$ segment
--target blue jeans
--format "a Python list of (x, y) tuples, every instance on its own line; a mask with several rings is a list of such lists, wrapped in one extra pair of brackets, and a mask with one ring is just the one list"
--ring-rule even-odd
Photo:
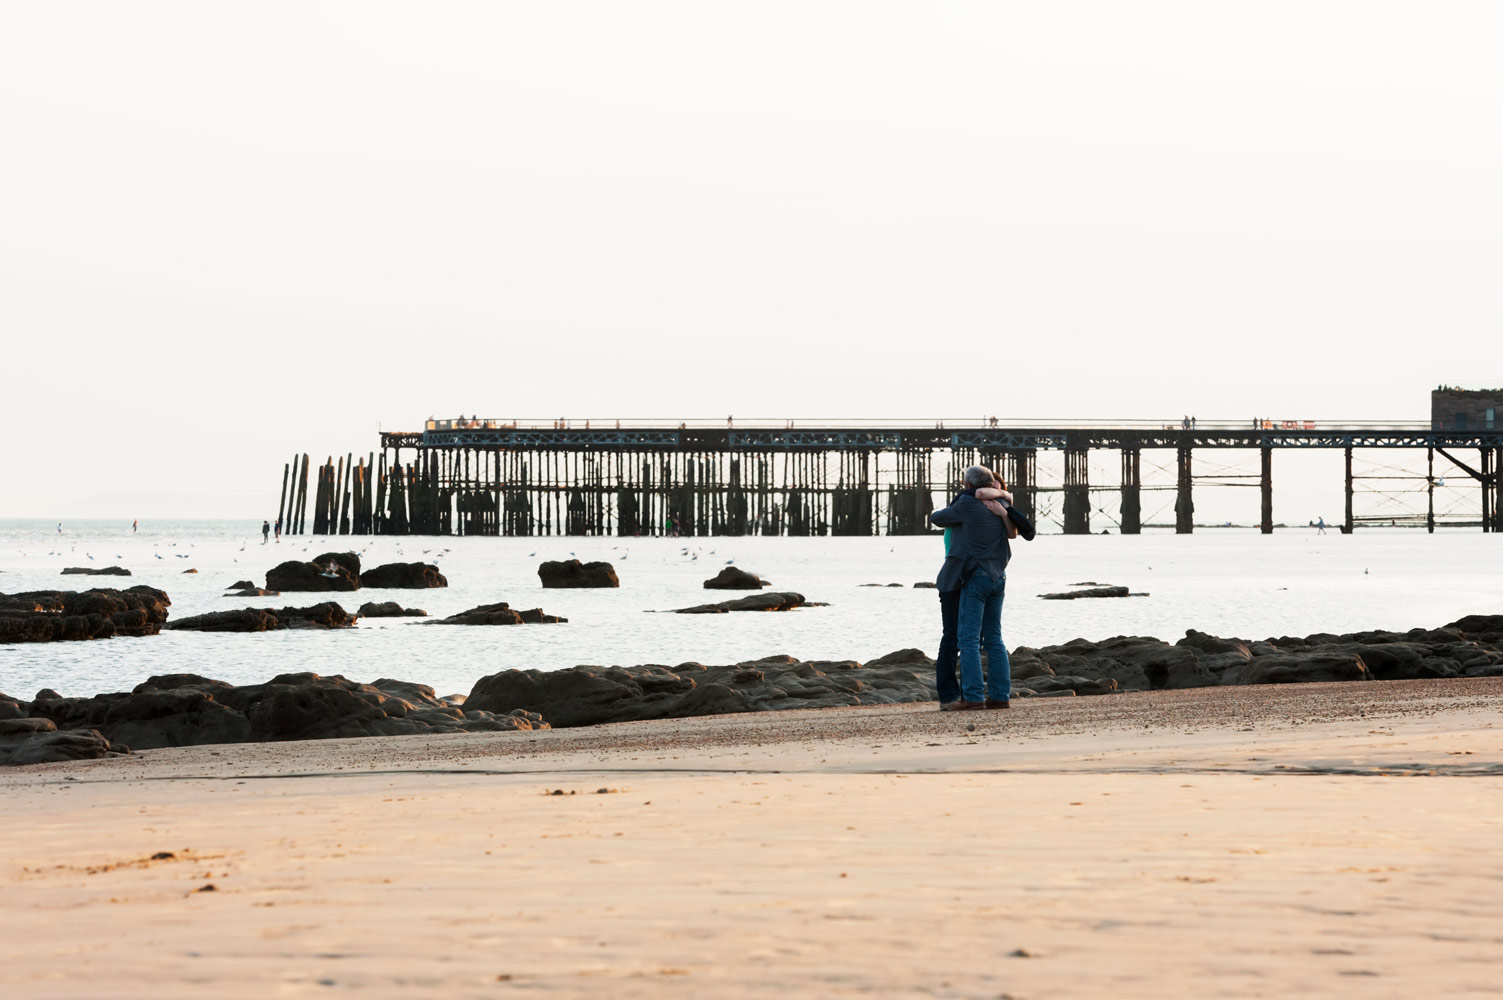
[[(965, 701), (980, 702), (986, 697), (999, 701), (1010, 701), (1010, 663), (1000, 630), (1000, 619), (1005, 589), (1005, 577), (994, 582), (984, 570), (977, 569), (961, 590), (958, 620), (958, 638), (962, 696)], [(984, 688), (980, 654), (982, 644), (986, 648), (988, 660), (987, 680)]]
[(958, 650), (957, 636), (960, 590), (939, 592), (942, 620), (942, 635), (935, 664), (937, 697), (941, 704), (960, 700), (961, 692), (956, 673)]

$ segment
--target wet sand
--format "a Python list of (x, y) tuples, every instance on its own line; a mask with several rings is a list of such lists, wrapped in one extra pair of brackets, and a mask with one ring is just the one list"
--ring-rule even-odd
[(940, 714), (930, 705), (755, 714), (554, 731), (190, 748), (0, 772), (7, 827), (0, 844), (0, 985), (16, 996), (166, 997), (331, 995), (359, 990), (379, 997), (876, 995), (926, 997), (1495, 996), (1503, 986), (1503, 679), (1213, 689), (1021, 701), (1012, 712)]

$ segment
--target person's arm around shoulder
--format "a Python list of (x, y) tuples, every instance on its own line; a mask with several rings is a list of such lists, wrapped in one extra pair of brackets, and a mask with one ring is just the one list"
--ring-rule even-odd
[(968, 497), (963, 496), (947, 507), (931, 512), (928, 517), (930, 523), (939, 527), (960, 527), (964, 522), (964, 516), (957, 509)]

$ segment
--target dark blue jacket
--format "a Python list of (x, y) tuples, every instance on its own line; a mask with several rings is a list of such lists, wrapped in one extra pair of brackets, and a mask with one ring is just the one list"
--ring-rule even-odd
[[(983, 570), (994, 583), (1003, 580), (1010, 557), (1010, 548), (1004, 521), (989, 510), (969, 490), (960, 494), (950, 506), (929, 514), (929, 521), (936, 526), (956, 528), (951, 548), (936, 580), (937, 589), (942, 592), (959, 590), (976, 570)], [(1036, 532), (1034, 524), (1014, 507), (1008, 506), (1008, 514), (1025, 540), (1033, 540)]]

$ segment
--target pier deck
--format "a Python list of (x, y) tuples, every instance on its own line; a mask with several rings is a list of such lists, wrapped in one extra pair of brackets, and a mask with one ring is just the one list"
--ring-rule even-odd
[[(1425, 454), (1429, 500), (1423, 523), (1433, 532), (1436, 454), (1477, 482), (1481, 530), (1499, 531), (1499, 470), (1503, 465), (1503, 429), (1447, 430), (1426, 423), (1292, 420), (1043, 422), (1014, 420), (810, 422), (802, 421), (521, 421), (463, 418), (427, 421), (423, 431), (380, 433), (380, 455), (329, 457), (314, 473), (312, 533), (538, 535), (730, 534), (835, 535), (913, 534), (928, 531), (927, 514), (970, 464), (985, 464), (1005, 477), (1020, 509), (1033, 515), (1042, 495), (1061, 494), (1058, 517), (1066, 534), (1091, 533), (1092, 492), (1120, 491), (1120, 516), (1112, 522), (1123, 534), (1142, 531), (1142, 464), (1143, 451), (1172, 451), (1176, 475), (1174, 512), (1176, 531), (1193, 532), (1195, 451), (1235, 448), (1260, 454), (1261, 530), (1273, 531), (1273, 452), (1289, 449), (1332, 449), (1344, 452), (1346, 509), (1340, 529), (1349, 533), (1361, 520), (1354, 514), (1354, 450), (1401, 449)], [(302, 453), (284, 468), (280, 513), (290, 534), (307, 530), (309, 456)], [(1104, 450), (1121, 454), (1120, 483), (1090, 483), (1090, 455)], [(1064, 474), (1056, 481), (1040, 482), (1039, 453), (1061, 452)]]

